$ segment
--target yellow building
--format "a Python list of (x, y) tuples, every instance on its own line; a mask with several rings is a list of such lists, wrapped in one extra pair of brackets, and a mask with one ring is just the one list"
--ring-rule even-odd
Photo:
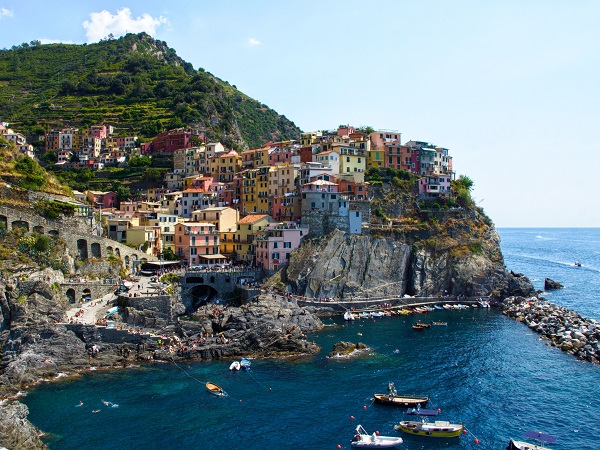
[(254, 262), (255, 250), (253, 242), (256, 233), (265, 229), (268, 223), (272, 223), (272, 218), (266, 214), (252, 214), (243, 218), (237, 222), (237, 229), (235, 237), (235, 249), (237, 260), (241, 261)]
[(294, 184), (297, 173), (297, 170), (293, 164), (281, 164), (283, 165), (272, 166), (269, 168), (268, 177), (268, 193), (270, 197), (283, 196), (288, 193), (294, 192), (295, 188)]
[(161, 246), (162, 244), (160, 236), (160, 226), (135, 226), (133, 227), (129, 227), (126, 232), (126, 244), (129, 245), (136, 246), (139, 250), (151, 255), (158, 256), (162, 250)]
[(372, 149), (368, 152), (367, 161), (367, 169), (374, 168), (385, 168), (385, 150), (381, 149), (382, 150), (376, 149)]
[(352, 174), (354, 181), (361, 183), (364, 182), (364, 172), (367, 167), (367, 154), (366, 150), (357, 147), (353, 147), (345, 145), (338, 145), (334, 144), (334, 148), (340, 155), (339, 171), (340, 177), (342, 174), (347, 175)]
[(214, 224), (220, 235), (220, 253), (231, 258), (235, 252), (235, 234), (237, 230), (237, 224), (239, 220), (239, 211), (229, 207), (210, 207), (202, 210), (195, 211), (192, 216), (193, 222), (202, 222)]
[(207, 160), (210, 173), (218, 182), (232, 182), (235, 174), (241, 170), (242, 164), (242, 158), (236, 151), (233, 150), (219, 153)]

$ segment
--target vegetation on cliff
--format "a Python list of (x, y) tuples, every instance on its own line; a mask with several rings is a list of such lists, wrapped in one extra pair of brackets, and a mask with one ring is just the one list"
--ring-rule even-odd
[(186, 126), (204, 130), (210, 141), (220, 141), (228, 148), (258, 147), (265, 141), (297, 138), (300, 131), (289, 119), (239, 91), (236, 87), (202, 69), (195, 70), (191, 64), (183, 60), (164, 42), (156, 40), (144, 32), (87, 45), (26, 43), (0, 51), (0, 117), (25, 134), (42, 135), (47, 129), (69, 125), (82, 127), (105, 122), (115, 126), (119, 134), (152, 138), (164, 130)]

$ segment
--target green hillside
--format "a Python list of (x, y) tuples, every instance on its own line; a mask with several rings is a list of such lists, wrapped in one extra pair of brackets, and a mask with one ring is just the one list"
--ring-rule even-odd
[(119, 135), (135, 135), (148, 139), (167, 129), (186, 126), (205, 131), (210, 141), (220, 141), (232, 148), (257, 147), (266, 141), (297, 138), (300, 131), (292, 121), (239, 91), (233, 86), (202, 69), (195, 70), (191, 64), (182, 60), (165, 42), (158, 41), (143, 32), (88, 45), (56, 44), (43, 45), (35, 41), (0, 51), (0, 120), (11, 123), (11, 127), (27, 134), (39, 134), (51, 128), (69, 126), (85, 126), (104, 123), (114, 126)]

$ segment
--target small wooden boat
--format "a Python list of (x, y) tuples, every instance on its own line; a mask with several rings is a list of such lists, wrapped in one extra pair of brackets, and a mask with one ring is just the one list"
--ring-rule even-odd
[(425, 329), (425, 327), (418, 325), (413, 325), (412, 328), (414, 331), (424, 331)]
[(419, 320), (416, 324), (417, 326), (421, 326), (425, 328), (430, 328), (431, 326), (431, 324), (430, 323), (426, 323), (422, 322)]
[(411, 408), (417, 408), (420, 404), (423, 408), (427, 403), (430, 397), (424, 396), (399, 395), (391, 393), (393, 394), (374, 394), (374, 401), (379, 404)]
[(464, 427), (463, 424), (454, 424), (447, 421), (442, 421), (428, 422), (424, 420), (422, 421), (401, 421), (395, 427), (396, 430), (402, 431), (413, 435), (433, 437), (444, 437), (442, 438), (456, 437), (460, 436)]
[(224, 392), (222, 388), (216, 384), (211, 382), (206, 382), (206, 389), (212, 394), (218, 396), (224, 396)]
[[(549, 448), (527, 442), (510, 439), (509, 444), (506, 449), (509, 450), (550, 450)], [(541, 442), (545, 444), (551, 444), (557, 441), (557, 436), (554, 436), (539, 432), (531, 431), (524, 432), (524, 436), (538, 442)]]
[(394, 448), (398, 445), (402, 444), (403, 442), (402, 438), (389, 436), (380, 436), (377, 431), (370, 435), (368, 434), (361, 425), (358, 425), (356, 429), (356, 434), (351, 442), (351, 447), (356, 448)]

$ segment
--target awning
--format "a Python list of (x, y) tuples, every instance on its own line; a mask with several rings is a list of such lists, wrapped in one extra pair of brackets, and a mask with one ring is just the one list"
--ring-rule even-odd
[(221, 254), (215, 254), (211, 255), (198, 255), (200, 258), (205, 259), (211, 260), (222, 259), (227, 259), (226, 256), (225, 256)]
[(180, 261), (144, 261), (143, 264), (145, 266), (154, 266), (158, 268), (159, 267), (164, 267), (176, 265), (180, 266)]

